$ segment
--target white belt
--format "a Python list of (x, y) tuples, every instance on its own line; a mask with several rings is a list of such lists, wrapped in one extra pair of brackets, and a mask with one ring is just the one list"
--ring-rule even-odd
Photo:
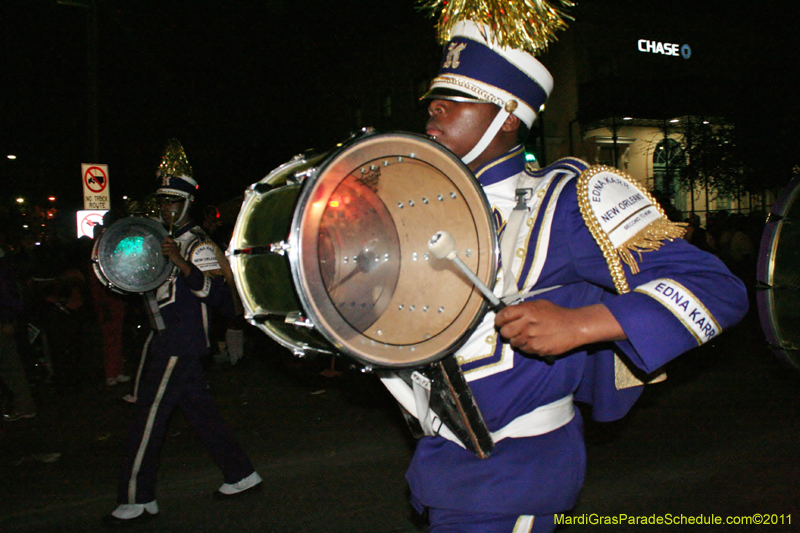
[(502, 428), (491, 433), (494, 443), (506, 438), (518, 438), (542, 435), (555, 430), (567, 424), (574, 418), (575, 412), (572, 394), (563, 398), (539, 407), (528, 413), (518, 417)]
[[(572, 394), (537, 408), (530, 412), (518, 417), (502, 428), (491, 433), (494, 443), (506, 438), (516, 438), (529, 437), (546, 434), (568, 424), (574, 417), (575, 413)], [(388, 373), (381, 377), (381, 381), (408, 413), (415, 417), (423, 424), (432, 429), (431, 433), (436, 434), (453, 442), (466, 449), (464, 445), (451, 429), (432, 411), (428, 409), (427, 405), (419, 406), (423, 413), (422, 420), (418, 415), (418, 401), (411, 387), (394, 373)]]

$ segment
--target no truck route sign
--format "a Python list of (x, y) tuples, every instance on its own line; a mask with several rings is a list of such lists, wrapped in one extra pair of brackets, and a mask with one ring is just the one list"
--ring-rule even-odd
[(84, 207), (85, 210), (110, 210), (109, 177), (107, 165), (99, 164), (81, 164), (81, 170), (83, 187)]

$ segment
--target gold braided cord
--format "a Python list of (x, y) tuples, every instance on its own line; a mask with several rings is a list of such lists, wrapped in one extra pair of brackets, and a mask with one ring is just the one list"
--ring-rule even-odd
[(562, 9), (574, 7), (574, 3), (568, 0), (493, 0), (418, 0), (418, 5), (421, 10), (439, 17), (436, 27), (440, 43), (444, 44), (450, 41), (453, 27), (459, 21), (468, 20), (488, 26), (492, 32), (491, 41), (502, 47), (521, 49), (536, 55), (546, 50), (548, 44), (557, 40), (556, 33), (567, 27), (567, 20), (574, 20)]
[(630, 267), (632, 274), (636, 274), (640, 271), (633, 253), (637, 253), (641, 262), (641, 252), (653, 251), (657, 250), (663, 245), (663, 241), (667, 240), (671, 241), (676, 238), (681, 238), (686, 232), (686, 223), (679, 223), (668, 220), (661, 207), (651, 197), (650, 200), (663, 217), (652, 222), (621, 247), (617, 251), (621, 259)]
[(159, 168), (159, 175), (164, 176), (176, 177), (181, 176), (193, 177), (193, 173), (192, 168), (189, 163), (184, 149), (179, 141), (173, 138), (167, 141)]
[(595, 172), (589, 173), (589, 171), (604, 167), (592, 166), (581, 174), (576, 185), (577, 191), (578, 202), (582, 217), (594, 239), (599, 246), (609, 268), (610, 273), (616, 289), (620, 295), (631, 291), (627, 281), (619, 256), (610, 240), (601, 227), (595, 216), (590, 204), (589, 193), (588, 189), (589, 179)]
[(670, 241), (681, 237), (686, 233), (685, 223), (678, 223), (670, 221), (657, 201), (646, 191), (636, 187), (658, 212), (660, 217), (650, 223), (618, 248), (615, 248), (597, 220), (591, 207), (588, 188), (590, 178), (601, 172), (611, 172), (626, 179), (633, 184), (633, 180), (617, 169), (601, 165), (595, 165), (585, 170), (580, 176), (577, 183), (578, 201), (582, 216), (590, 232), (600, 248), (606, 261), (617, 292), (623, 294), (630, 291), (622, 264), (623, 262), (629, 266), (632, 274), (637, 274), (640, 270), (633, 254), (637, 253), (641, 262), (643, 252), (658, 250), (666, 239)]
[(439, 76), (432, 80), (431, 85), (438, 83), (442, 83), (459, 86), (471, 91), (477, 95), (482, 100), (493, 103), (499, 107), (504, 107), (504, 102), (496, 96), (484, 90), (475, 84), (470, 82), (466, 79), (449, 76)]

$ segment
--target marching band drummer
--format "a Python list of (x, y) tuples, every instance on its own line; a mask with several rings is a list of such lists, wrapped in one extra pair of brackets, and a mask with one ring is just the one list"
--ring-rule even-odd
[(708, 340), (739, 321), (748, 309), (744, 286), (719, 260), (679, 239), (683, 229), (662, 216), (643, 232), (647, 238), (607, 249), (608, 232), (613, 230), (591, 213), (591, 200), (609, 201), (609, 192), (633, 191), (629, 200), (648, 207), (647, 195), (619, 173), (581, 187), (585, 162), (575, 159), (561, 160), (541, 170), (526, 167), (524, 139), (552, 88), (553, 79), (543, 65), (524, 49), (497, 46), (489, 27), (462, 20), (453, 26), (439, 73), (423, 98), (429, 100), (427, 134), (462, 158), (481, 183), (500, 229), (500, 276), (495, 291), (496, 296), (515, 295), (522, 302), (488, 314), (456, 355), (495, 443), (492, 454), (484, 460), (441, 435), (420, 438), (407, 473), (413, 506), (420, 512), (427, 509), (432, 533), (546, 532), (555, 529), (555, 516), (574, 508), (584, 479), (586, 457), (581, 415), (573, 406), (574, 400), (592, 404), (592, 417), (603, 422), (622, 418), (641, 394), (642, 384), (670, 360)]
[(219, 499), (235, 497), (261, 488), (262, 480), (222, 419), (213, 403), (203, 373), (200, 357), (209, 351), (207, 306), (220, 308), (233, 317), (233, 300), (220, 263), (224, 258), (202, 229), (191, 220), (189, 207), (198, 188), (182, 146), (174, 139), (167, 143), (158, 174), (159, 185), (155, 195), (160, 201), (160, 216), (169, 233), (162, 245), (163, 254), (178, 268), (176, 274), (157, 289), (156, 298), (165, 329), (151, 332), (146, 349), (147, 364), (138, 391), (133, 418), (128, 431), (117, 494), (118, 507), (103, 519), (106, 525), (123, 525), (148, 519), (159, 513), (155, 494), (157, 469), (167, 423), (176, 406), (194, 428), (199, 438), (223, 473), (224, 484), (213, 494)]

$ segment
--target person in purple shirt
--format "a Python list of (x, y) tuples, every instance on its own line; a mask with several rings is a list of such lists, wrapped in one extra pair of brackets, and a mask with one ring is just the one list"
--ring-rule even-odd
[(159, 200), (161, 220), (169, 232), (162, 245), (162, 252), (176, 268), (176, 273), (156, 290), (156, 300), (165, 329), (151, 332), (147, 341), (145, 369), (138, 388), (134, 414), (128, 431), (117, 491), (118, 507), (102, 520), (106, 525), (114, 526), (147, 520), (156, 516), (160, 510), (156, 501), (156, 478), (160, 452), (169, 418), (175, 408), (180, 409), (222, 472), (224, 482), (214, 494), (217, 499), (226, 499), (257, 491), (262, 487), (262, 480), (220, 416), (209, 393), (200, 358), (209, 352), (208, 327), (209, 306), (234, 314), (231, 288), (226, 282), (220, 262), (225, 260), (218, 248), (198, 225), (191, 220), (189, 206), (198, 187), (181, 145), (172, 139), (167, 145), (159, 172), (156, 195)]
[[(528, 51), (497, 46), (490, 29), (466, 20), (455, 24), (438, 74), (424, 97), (430, 105), (426, 133), (460, 157), (478, 179), (492, 208), (500, 243), (500, 276), (493, 292), (508, 306), (498, 312), (489, 312), (455, 355), (495, 444), (490, 456), (482, 459), (442, 432), (420, 438), (407, 473), (414, 508), (428, 511), (431, 532), (546, 532), (555, 529), (555, 516), (574, 507), (584, 479), (586, 459), (581, 416), (573, 402), (590, 403), (593, 418), (607, 422), (624, 416), (640, 395), (643, 383), (657, 379), (664, 364), (738, 322), (748, 310), (745, 287), (718, 259), (680, 239), (683, 228), (668, 221), (647, 192), (615, 170), (590, 168), (585, 162), (569, 157), (540, 170), (526, 164), (523, 141), (553, 87), (552, 76)], [(638, 216), (618, 214), (635, 204)], [(594, 215), (595, 202), (604, 209), (602, 216)], [(632, 232), (619, 241), (619, 227)]]

